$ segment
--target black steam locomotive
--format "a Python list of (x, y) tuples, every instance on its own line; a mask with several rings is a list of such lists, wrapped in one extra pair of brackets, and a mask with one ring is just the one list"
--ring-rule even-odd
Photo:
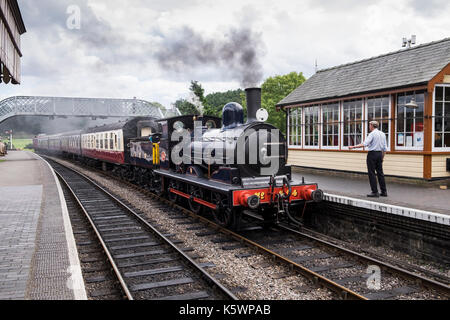
[(229, 103), (224, 107), (222, 119), (208, 116), (182, 116), (165, 119), (137, 118), (115, 124), (92, 128), (82, 131), (50, 136), (40, 135), (34, 139), (35, 149), (40, 152), (74, 157), (90, 165), (102, 166), (104, 170), (109, 170), (124, 179), (131, 181), (167, 197), (174, 202), (185, 199), (191, 210), (198, 213), (203, 210), (210, 212), (219, 224), (230, 227), (238, 227), (243, 209), (259, 213), (267, 220), (279, 221), (285, 218), (295, 223), (301, 223), (296, 207), (311, 201), (322, 201), (323, 193), (316, 185), (293, 181), (290, 168), (287, 164), (287, 145), (284, 135), (273, 126), (262, 121), (264, 117), (257, 118), (259, 112), (264, 113), (261, 107), (261, 88), (246, 89), (248, 109), (247, 122), (244, 122), (243, 107), (236, 103)]

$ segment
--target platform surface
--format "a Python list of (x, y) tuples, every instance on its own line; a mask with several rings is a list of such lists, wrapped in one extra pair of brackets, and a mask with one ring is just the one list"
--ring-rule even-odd
[[(403, 211), (405, 216), (416, 217), (420, 217), (424, 220), (447, 224), (450, 224), (450, 190), (441, 190), (438, 185), (434, 184), (430, 185), (394, 182), (387, 180), (388, 198), (372, 198), (366, 197), (371, 191), (368, 177), (363, 175), (355, 175), (333, 174), (320, 171), (312, 173), (311, 170), (303, 170), (300, 168), (296, 168), (293, 173), (294, 180), (301, 180), (304, 176), (306, 183), (318, 183), (320, 189), (324, 191), (326, 195), (326, 200), (348, 204), (358, 204), (363, 207), (386, 212), (399, 212)], [(446, 181), (441, 183), (445, 185)]]
[(69, 225), (65, 203), (59, 186), (52, 171), (47, 164), (31, 152), (18, 152), (10, 151), (7, 156), (1, 158), (0, 167), (0, 300), (22, 300), (26, 299), (61, 300), (84, 299), (85, 295), (78, 258), (69, 219)]

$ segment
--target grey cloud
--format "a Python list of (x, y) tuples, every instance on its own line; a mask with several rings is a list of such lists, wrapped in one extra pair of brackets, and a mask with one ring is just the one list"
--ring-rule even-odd
[(377, 0), (363, 0), (365, 1), (357, 0), (346, 0), (342, 1), (330, 0), (308, 0), (309, 5), (314, 8), (315, 7), (319, 7), (327, 11), (331, 12), (348, 11), (352, 9), (362, 7), (366, 7), (373, 4), (377, 2)]
[[(263, 74), (260, 59), (264, 50), (261, 35), (251, 30), (251, 20), (245, 13), (253, 10), (248, 6), (240, 12), (240, 24), (245, 26), (230, 29), (225, 35), (215, 38), (207, 38), (186, 26), (168, 33), (154, 26), (142, 31), (142, 40), (130, 40), (123, 21), (113, 26), (106, 20), (96, 16), (87, 0), (45, 0), (36, 5), (33, 1), (24, 1), (22, 7), (30, 37), (39, 37), (40, 41), (33, 41), (33, 45), (38, 44), (49, 49), (48, 60), (40, 56), (24, 60), (25, 74), (51, 74), (54, 79), (67, 70), (55, 65), (54, 61), (61, 61), (60, 56), (74, 56), (64, 50), (81, 49), (85, 56), (96, 57), (97, 61), (92, 64), (89, 72), (98, 72), (106, 75), (120, 68), (130, 71), (135, 75), (156, 62), (161, 66), (166, 78), (195, 77), (199, 80), (209, 79), (213, 73), (211, 68), (215, 68), (217, 78), (226, 78), (239, 81), (244, 85), (254, 85), (262, 80)], [(66, 25), (68, 17), (67, 8), (74, 4), (80, 7), (81, 15), (81, 29), (69, 30)], [(126, 6), (147, 8), (149, 3), (139, 0), (127, 2), (112, 0), (109, 5), (116, 10), (126, 10)], [(156, 7), (160, 10), (181, 8), (176, 0), (152, 1), (152, 11)], [(196, 5), (197, 0), (183, 2), (182, 6)], [(70, 61), (74, 66), (82, 61)], [(67, 46), (67, 41), (71, 41), (73, 45)], [(187, 70), (190, 74), (181, 75)]]
[(262, 66), (260, 60), (264, 52), (264, 46), (261, 35), (246, 27), (235, 29), (230, 29), (226, 35), (222, 38), (207, 38), (184, 25), (184, 27), (168, 35), (164, 35), (155, 56), (162, 68), (171, 71), (180, 73), (185, 71), (212, 65), (218, 67), (234, 79), (240, 81), (242, 86), (254, 86), (259, 84), (263, 76)]
[(448, 11), (450, 6), (448, 0), (409, 0), (409, 4), (414, 10), (416, 14), (429, 17), (432, 16), (444, 14), (446, 11), (448, 16)]

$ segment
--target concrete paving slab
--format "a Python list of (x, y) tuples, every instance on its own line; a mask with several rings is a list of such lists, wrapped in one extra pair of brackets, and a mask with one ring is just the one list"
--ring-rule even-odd
[[(60, 185), (53, 171), (46, 162), (30, 152), (19, 152), (11, 151), (0, 165), (0, 299), (16, 300), (29, 299), (59, 300), (66, 299), (86, 299), (86, 294), (81, 276), (81, 271), (66, 206)], [(76, 288), (73, 283), (79, 284)]]

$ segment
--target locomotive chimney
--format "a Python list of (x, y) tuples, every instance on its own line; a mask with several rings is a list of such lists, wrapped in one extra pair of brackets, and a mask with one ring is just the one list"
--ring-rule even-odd
[(257, 122), (256, 115), (257, 111), (261, 108), (261, 88), (248, 88), (244, 91), (246, 91), (247, 105), (247, 123)]

